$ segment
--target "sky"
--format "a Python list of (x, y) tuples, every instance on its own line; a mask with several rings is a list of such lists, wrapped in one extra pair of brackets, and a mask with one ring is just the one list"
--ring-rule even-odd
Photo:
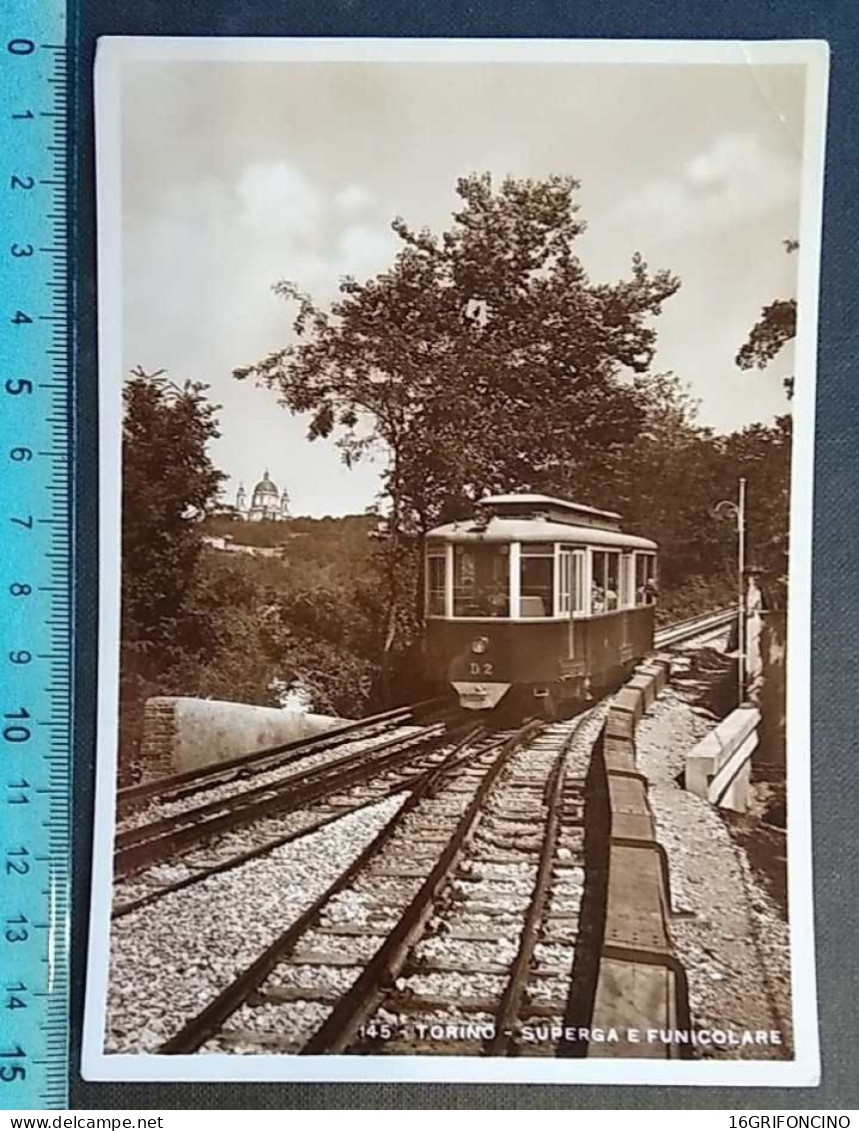
[(250, 489), (267, 468), (278, 487), (288, 489), (293, 515), (361, 513), (376, 500), (381, 460), (346, 470), (332, 440), (306, 441), (307, 421), (278, 406), (276, 393), (233, 378), (233, 367), (249, 364), (291, 342), (292, 307), (272, 293), (273, 283), (288, 278), (324, 305), (332, 300), (343, 274), (366, 278), (390, 265), (400, 243), (389, 227), (395, 215), (438, 232), (451, 224), (457, 178), (473, 172), (539, 178), (561, 173), (579, 180), (578, 203), (587, 228), (576, 248), (592, 281), (610, 283), (628, 275), (632, 253), (640, 251), (652, 269), (669, 268), (683, 283), (655, 323), (658, 339), (653, 371), (675, 371), (700, 405), (699, 421), (724, 433), (786, 410), (782, 379), (793, 371), (790, 347), (765, 371), (738, 371), (733, 358), (766, 303), (795, 294), (797, 255), (787, 255), (782, 241), (798, 236), (804, 71), (793, 65), (475, 64), (168, 62), (126, 62), (122, 85), (122, 364), (207, 383), (220, 411), (222, 437), (211, 448), (214, 463), (229, 475), (224, 497), (231, 502), (240, 481)]

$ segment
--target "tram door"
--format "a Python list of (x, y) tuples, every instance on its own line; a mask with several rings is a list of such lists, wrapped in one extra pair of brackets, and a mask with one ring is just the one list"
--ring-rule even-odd
[(568, 656), (571, 660), (575, 658), (575, 646), (573, 617), (575, 613), (583, 613), (585, 609), (585, 551), (561, 546), (559, 556), (559, 614), (568, 616)]
[(623, 609), (622, 618), (623, 626), (620, 653), (621, 663), (627, 663), (635, 657), (635, 648), (633, 632), (633, 610), (635, 603), (635, 590), (634, 555), (630, 553), (622, 553), (620, 560), (619, 608)]

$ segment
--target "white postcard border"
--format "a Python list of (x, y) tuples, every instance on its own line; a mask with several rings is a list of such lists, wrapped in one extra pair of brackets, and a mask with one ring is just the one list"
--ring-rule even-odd
[[(100, 412), (99, 693), (91, 907), (81, 1071), (84, 1079), (98, 1081), (190, 1081), (541, 1082), (545, 1083), (814, 1086), (821, 1079), (814, 952), (810, 785), (811, 559), (818, 299), (829, 50), (826, 42), (591, 40), (325, 39), (143, 38), (117, 37), (99, 40), (95, 72), (98, 251)], [(108, 984), (117, 748), (119, 664), (121, 385), (115, 378), (122, 366), (121, 69), (129, 61), (255, 61), (260, 62), (458, 62), (647, 64), (791, 64), (807, 66), (799, 259), (793, 454), (791, 472), (788, 699), (788, 875), (795, 1059), (788, 1061), (652, 1061), (645, 1059), (497, 1059), (438, 1056), (275, 1056), (105, 1054), (103, 1050)]]

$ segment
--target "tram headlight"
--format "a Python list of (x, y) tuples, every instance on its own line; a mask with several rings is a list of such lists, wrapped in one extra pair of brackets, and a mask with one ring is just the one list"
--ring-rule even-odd
[(471, 651), (475, 654), (483, 654), (486, 652), (488, 645), (488, 638), (480, 636), (474, 639), (471, 644)]

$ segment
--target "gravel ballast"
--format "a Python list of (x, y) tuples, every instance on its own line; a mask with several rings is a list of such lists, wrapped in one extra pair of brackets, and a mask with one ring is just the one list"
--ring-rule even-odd
[(314, 834), (288, 844), (242, 866), (166, 897), (113, 923), (105, 1047), (107, 1052), (153, 1052), (220, 992), (281, 933), (335, 880), (404, 803), (405, 793), (344, 817)]
[(735, 843), (717, 807), (685, 790), (677, 779), (684, 769), (684, 755), (718, 723), (716, 718), (692, 704), (670, 685), (639, 725), (636, 736), (638, 769), (648, 778), (650, 803), (657, 828), (657, 838), (668, 853), (672, 906), (671, 933), (676, 952), (687, 973), (693, 1029), (780, 1031), (782, 1045), (718, 1049), (718, 1058), (783, 1059), (791, 1056), (790, 956), (788, 926), (754, 874), (743, 849)]

